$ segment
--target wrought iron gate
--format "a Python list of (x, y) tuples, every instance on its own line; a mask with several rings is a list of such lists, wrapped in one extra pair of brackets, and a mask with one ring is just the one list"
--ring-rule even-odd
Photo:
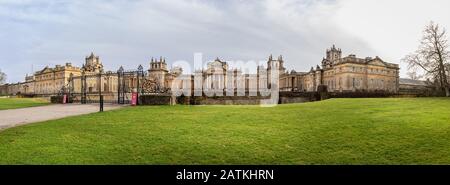
[(91, 103), (99, 103), (102, 95), (105, 103), (127, 104), (131, 102), (131, 97), (133, 92), (136, 92), (138, 96), (143, 92), (142, 87), (143, 82), (146, 76), (146, 72), (144, 72), (143, 68), (140, 64), (138, 68), (139, 69), (126, 71), (121, 66), (116, 73), (114, 72), (87, 73), (83, 72), (80, 76), (71, 75), (69, 79), (69, 97), (76, 103), (80, 103), (84, 104)]
[[(139, 100), (139, 96), (142, 92), (142, 86), (143, 82), (145, 79), (146, 74), (143, 70), (143, 66), (139, 65), (137, 70), (125, 71), (122, 66), (119, 69), (117, 73), (117, 92), (118, 96), (117, 97), (117, 103), (120, 104), (129, 104), (131, 100), (131, 95), (133, 92), (137, 93), (137, 99)], [(139, 101), (137, 102), (139, 105)]]

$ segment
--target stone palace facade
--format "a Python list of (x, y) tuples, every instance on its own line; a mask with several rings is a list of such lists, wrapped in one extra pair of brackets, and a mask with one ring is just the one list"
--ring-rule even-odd
[(393, 93), (397, 93), (399, 89), (399, 65), (386, 62), (377, 56), (374, 58), (370, 57), (362, 58), (358, 58), (352, 54), (346, 57), (342, 57), (342, 51), (333, 45), (331, 48), (326, 51), (326, 58), (323, 58), (320, 66), (312, 67), (309, 72), (297, 72), (293, 70), (280, 75), (280, 91), (307, 91), (305, 92), (317, 91), (318, 85), (326, 85), (329, 92), (348, 92), (361, 91), (370, 92), (381, 91)]
[[(267, 70), (269, 78), (272, 65), (277, 68), (279, 75), (279, 85), (280, 91), (301, 92), (314, 92), (318, 90), (319, 86), (326, 86), (329, 92), (353, 92), (357, 91), (370, 92), (382, 92), (397, 93), (399, 89), (399, 68), (398, 64), (388, 63), (377, 57), (357, 58), (354, 54), (342, 58), (342, 51), (334, 46), (326, 51), (326, 56), (319, 65), (307, 72), (286, 71), (282, 56), (275, 58), (269, 57), (267, 63), (267, 69), (262, 66), (258, 66), (258, 71), (263, 70)], [(106, 93), (111, 92), (117, 92), (118, 86), (118, 80), (117, 73), (113, 72), (104, 72), (103, 65), (99, 57), (92, 53), (86, 57), (82, 67), (78, 67), (74, 66), (70, 63), (53, 67), (46, 67), (33, 75), (25, 77), (25, 82), (13, 84), (8, 84), (0, 86), (0, 95), (15, 95), (19, 94), (26, 95), (48, 96), (60, 93), (72, 83), (73, 91), (80, 91), (82, 84), (74, 80), (84, 75), (107, 74), (102, 76), (101, 84), (94, 78), (86, 80), (86, 87), (89, 93), (101, 91)], [(151, 92), (167, 91), (172, 87), (174, 79), (182, 74), (182, 69), (178, 67), (168, 70), (165, 58), (160, 57), (160, 59), (151, 59), (145, 78), (146, 80), (144, 86), (149, 86)], [(240, 70), (234, 69), (228, 69), (228, 63), (217, 58), (215, 61), (208, 63), (207, 69), (203, 69), (194, 73), (202, 73), (205, 81), (212, 87), (217, 87), (220, 89), (227, 89), (227, 74), (231, 74), (237, 79), (239, 75), (246, 79), (245, 89), (259, 88), (247, 82), (252, 78), (257, 78), (259, 74), (243, 74)], [(223, 72), (223, 79), (208, 81), (208, 77), (215, 74), (218, 70)], [(128, 87), (133, 87), (136, 79), (131, 78), (127, 80)], [(232, 74), (226, 72), (230, 70), (233, 70)], [(194, 75), (191, 75), (191, 79), (194, 80)]]

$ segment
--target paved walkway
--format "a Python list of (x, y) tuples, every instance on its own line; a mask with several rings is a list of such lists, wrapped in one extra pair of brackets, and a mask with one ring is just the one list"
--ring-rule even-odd
[[(17, 109), (5, 110), (0, 110), (0, 130), (12, 127), (31, 123), (44, 121), (57, 119), (66, 117), (71, 116), (87, 114), (97, 112), (99, 111), (99, 104), (67, 104), (63, 105), (58, 103), (57, 105), (53, 105), (34, 107)], [(116, 109), (124, 106), (120, 105), (104, 104), (104, 110), (106, 111)]]

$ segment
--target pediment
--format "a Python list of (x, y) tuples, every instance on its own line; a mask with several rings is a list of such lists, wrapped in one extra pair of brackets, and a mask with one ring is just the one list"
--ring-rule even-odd
[(222, 62), (218, 60), (215, 60), (215, 61), (208, 63), (208, 69), (226, 69), (227, 67), (225, 62)]
[(377, 59), (374, 59), (368, 62), (369, 65), (384, 66), (386, 66), (385, 62), (380, 59), (376, 58)]
[(222, 66), (223, 64), (223, 63), (219, 61), (215, 61), (210, 64), (213, 66)]
[(45, 73), (52, 72), (52, 69), (51, 69), (47, 67), (45, 68), (41, 71), (41, 73)]

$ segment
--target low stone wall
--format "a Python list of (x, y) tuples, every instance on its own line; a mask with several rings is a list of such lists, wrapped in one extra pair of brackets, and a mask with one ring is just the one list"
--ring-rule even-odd
[[(270, 100), (270, 96), (226, 96), (208, 97), (204, 96), (200, 97), (183, 97), (177, 97), (177, 104), (194, 105), (259, 105), (262, 101), (266, 100)], [(278, 102), (279, 104), (296, 103), (301, 103), (320, 100), (321, 99), (319, 93), (310, 92), (280, 92)]]
[(142, 105), (170, 105), (172, 101), (172, 97), (167, 95), (143, 95), (139, 96), (139, 104)]
[(379, 98), (388, 97), (392, 97), (397, 95), (397, 93), (385, 92), (386, 91), (370, 92), (360, 92), (357, 91), (353, 92), (333, 92), (329, 93), (329, 97), (332, 98)]
[[(203, 96), (199, 97), (195, 96), (189, 96), (173, 97), (169, 94), (148, 94), (139, 96), (139, 105), (171, 105), (175, 104), (188, 105), (258, 105), (266, 101), (270, 100), (270, 96), (219, 96), (211, 97)], [(377, 92), (328, 92), (324, 91), (322, 92), (280, 92), (278, 102), (280, 104), (300, 103), (324, 100), (330, 98), (365, 98), (388, 97), (399, 97), (399, 94), (390, 93), (381, 91)], [(111, 101), (113, 102), (117, 102), (117, 95), (104, 93), (105, 102)], [(51, 96), (51, 103), (62, 103), (62, 96)], [(93, 103), (98, 102), (97, 97), (99, 95), (91, 96), (88, 96), (88, 103)], [(73, 96), (68, 102), (78, 102), (77, 96)], [(131, 94), (127, 94), (126, 101), (128, 104)]]
[(262, 100), (267, 100), (271, 97), (255, 96), (225, 96), (209, 97), (203, 96), (201, 97), (188, 97), (189, 100), (184, 100), (184, 104), (188, 103), (192, 105), (258, 105), (260, 104)]
[[(64, 96), (51, 96), (50, 98), (50, 102), (54, 104), (62, 104), (63, 102), (63, 100)], [(73, 103), (73, 99), (70, 97), (66, 97), (66, 102), (69, 103)]]
[[(104, 103), (117, 103), (118, 99), (117, 93), (105, 92), (102, 93)], [(100, 95), (97, 93), (88, 93), (86, 96), (86, 102), (89, 103), (99, 103), (100, 101)], [(76, 103), (81, 103), (82, 95), (79, 93), (75, 94), (72, 94), (73, 102)], [(131, 93), (125, 93), (125, 102), (128, 102), (131, 98)]]
[[(203, 96), (199, 97), (195, 96), (187, 96), (173, 97), (169, 94), (153, 94), (151, 95), (148, 94), (139, 96), (139, 105), (172, 105), (176, 104), (185, 105), (260, 105), (266, 101), (270, 100), (270, 96), (219, 96), (211, 97)], [(280, 104), (300, 103), (324, 100), (330, 98), (365, 98), (388, 97), (408, 97), (403, 95), (386, 92), (328, 92), (280, 92), (278, 102)], [(112, 93), (111, 94), (105, 93), (104, 95), (104, 99), (107, 104), (110, 100), (113, 103), (117, 103), (117, 96)], [(98, 95), (90, 95), (86, 98), (88, 103), (98, 103)], [(62, 96), (51, 96), (51, 103), (62, 103)], [(68, 104), (72, 102), (77, 103), (80, 101), (78, 96), (73, 96), (68, 100)], [(126, 104), (130, 103), (131, 94), (126, 94)]]
[(285, 104), (298, 103), (311, 102), (312, 100), (308, 97), (280, 97), (279, 102), (279, 104)]
[[(172, 104), (191, 105), (260, 105), (264, 101), (270, 100), (270, 96), (217, 96), (213, 97), (201, 96), (182, 96), (174, 98), (169, 95), (141, 95), (139, 98), (141, 105), (168, 105)], [(294, 92), (281, 92), (279, 98), (278, 103), (282, 104), (293, 103), (300, 103), (320, 100), (320, 94), (312, 92), (311, 93), (307, 92), (296, 93)]]
[(322, 99), (326, 99), (328, 98), (326, 93), (321, 95), (321, 93), (313, 92), (280, 92), (280, 96), (279, 101), (280, 104), (299, 103), (309, 102), (314, 101), (318, 101)]

